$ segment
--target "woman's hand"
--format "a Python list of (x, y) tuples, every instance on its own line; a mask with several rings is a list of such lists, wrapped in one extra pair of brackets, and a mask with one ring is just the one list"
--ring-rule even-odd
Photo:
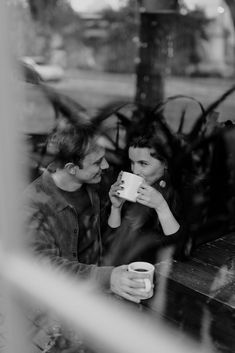
[(159, 220), (162, 227), (163, 231), (166, 236), (174, 234), (179, 230), (180, 226), (179, 224), (172, 213), (166, 201), (161, 193), (146, 183), (144, 183), (146, 182), (142, 183), (138, 190), (138, 194), (137, 201), (138, 202), (151, 208), (154, 208), (158, 215)]
[(143, 182), (140, 186), (138, 190), (138, 193), (137, 202), (142, 204), (151, 208), (154, 208), (157, 212), (164, 208), (167, 204), (165, 199), (164, 198), (161, 193), (145, 182)]
[(122, 173), (121, 171), (118, 176), (117, 180), (111, 187), (109, 193), (109, 197), (113, 207), (116, 208), (121, 208), (121, 207), (125, 201), (125, 200), (119, 197), (118, 193), (123, 187), (122, 188), (122, 183), (123, 183), (121, 179)]

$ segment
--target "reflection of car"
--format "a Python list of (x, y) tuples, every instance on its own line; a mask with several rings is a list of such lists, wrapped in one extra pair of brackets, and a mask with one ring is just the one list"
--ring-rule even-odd
[(21, 60), (26, 64), (32, 66), (44, 81), (58, 81), (62, 79), (64, 75), (64, 69), (57, 65), (46, 65), (42, 57), (23, 57)]

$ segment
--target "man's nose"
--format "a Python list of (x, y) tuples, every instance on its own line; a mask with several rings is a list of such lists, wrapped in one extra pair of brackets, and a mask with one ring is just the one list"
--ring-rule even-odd
[(101, 169), (103, 170), (109, 168), (109, 165), (106, 159), (104, 158), (103, 157), (101, 164)]

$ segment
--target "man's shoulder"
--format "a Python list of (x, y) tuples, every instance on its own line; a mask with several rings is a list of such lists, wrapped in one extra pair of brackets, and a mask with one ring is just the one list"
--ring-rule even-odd
[(52, 189), (53, 189), (51, 184), (48, 180), (49, 176), (48, 176), (44, 173), (40, 176), (30, 184), (27, 186), (23, 193), (23, 198), (25, 201), (37, 203), (38, 202), (48, 202), (49, 200), (52, 196)]

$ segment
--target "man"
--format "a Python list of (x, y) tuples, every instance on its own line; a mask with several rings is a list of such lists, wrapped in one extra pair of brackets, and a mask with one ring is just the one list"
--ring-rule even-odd
[[(27, 213), (27, 225), (30, 244), (36, 253), (49, 259), (53, 263), (67, 271), (76, 274), (81, 278), (87, 278), (91, 277), (104, 289), (109, 289), (113, 292), (131, 301), (138, 302), (136, 296), (144, 287), (144, 283), (135, 280), (132, 274), (127, 271), (126, 265), (115, 268), (98, 266), (102, 263), (102, 249), (108, 239), (102, 239), (100, 232), (100, 201), (94, 185), (100, 183), (103, 171), (109, 167), (105, 157), (105, 149), (97, 143), (98, 138), (93, 127), (89, 124), (77, 127), (69, 123), (65, 129), (59, 129), (50, 136), (48, 142), (48, 150), (53, 152), (55, 157), (53, 161), (38, 179), (37, 179), (25, 190)], [(139, 278), (145, 278), (140, 273)]]
[(100, 231), (100, 201), (96, 189), (101, 180), (102, 172), (108, 168), (108, 164), (105, 158), (105, 151), (103, 147), (99, 146), (97, 136), (92, 126), (86, 125), (77, 127), (71, 124), (65, 124), (63, 129), (59, 128), (52, 133), (48, 141), (48, 151), (54, 154), (54, 159), (40, 177), (27, 187), (25, 193), (27, 222), (26, 222), (28, 241), (31, 249), (41, 258), (72, 274), (78, 278), (91, 278), (105, 291), (112, 292), (133, 302), (140, 302), (137, 298), (138, 294), (143, 294), (144, 282), (136, 280), (147, 276), (142, 273), (136, 274), (127, 271), (127, 265), (117, 267), (101, 266), (103, 247), (107, 240), (102, 238)]

